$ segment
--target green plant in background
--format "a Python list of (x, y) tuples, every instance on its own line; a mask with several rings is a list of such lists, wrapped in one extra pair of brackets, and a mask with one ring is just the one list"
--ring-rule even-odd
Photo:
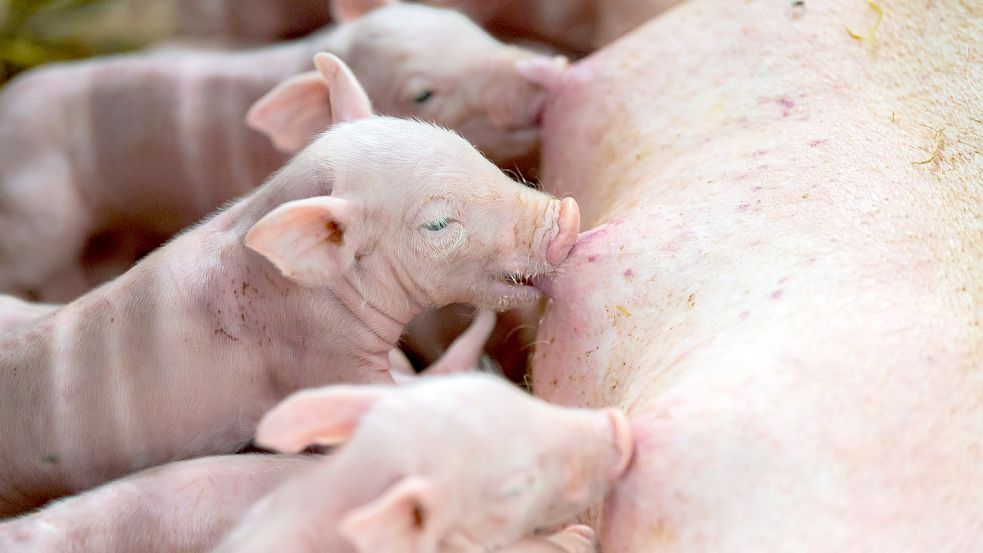
[(78, 59), (96, 55), (131, 50), (168, 35), (171, 19), (166, 11), (174, 2), (162, 0), (0, 0), (0, 84), (21, 71), (49, 62)]

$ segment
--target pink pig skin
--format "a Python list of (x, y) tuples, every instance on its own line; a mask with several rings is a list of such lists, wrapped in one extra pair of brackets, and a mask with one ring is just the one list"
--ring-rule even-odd
[(179, 462), (147, 470), (80, 495), (57, 502), (36, 513), (0, 524), (0, 550), (7, 553), (170, 553), (206, 551), (216, 545), (222, 537), (246, 512), (250, 506), (271, 491), (286, 478), (304, 470), (319, 459), (313, 456), (251, 455), (230, 455)]
[(572, 410), (546, 404), (493, 377), (471, 374), (429, 379), (401, 388), (339, 386), (301, 392), (284, 401), (263, 419), (256, 434), (258, 442), (281, 451), (295, 451), (311, 443), (344, 445), (330, 458), (290, 480), (256, 506), (215, 552), (302, 551), (306, 553), (482, 551), (585, 553), (597, 550), (590, 528), (573, 526), (549, 538), (533, 537), (534, 530), (564, 523), (607, 494), (625, 472), (633, 455), (632, 431), (626, 417), (617, 410)]
[(30, 303), (11, 296), (0, 295), (0, 335), (27, 326), (58, 309), (59, 305)]
[(342, 24), (298, 41), (251, 51), (177, 50), (119, 56), (45, 67), (18, 78), (0, 93), (0, 269), (0, 292), (60, 303), (75, 298), (107, 275), (104, 266), (86, 266), (94, 236), (121, 237), (140, 243), (108, 269), (110, 277), (133, 261), (135, 253), (149, 250), (225, 202), (252, 189), (287, 158), (260, 134), (249, 130), (243, 122), (249, 106), (280, 82), (309, 68), (312, 55), (324, 49), (345, 59), (368, 88), (377, 109), (386, 114), (418, 116), (458, 130), (489, 156), (511, 167), (511, 161), (536, 152), (540, 112), (551, 87), (557, 84), (565, 62), (501, 44), (457, 12), (422, 6), (368, 1), (336, 2)]
[(566, 244), (579, 230), (576, 203), (562, 202), (510, 180), (459, 136), (428, 124), (371, 115), (367, 97), (342, 62), (324, 53), (316, 61), (330, 83), (332, 112), (347, 124), (337, 125), (279, 171), (263, 187), (147, 257), (127, 273), (32, 325), (0, 340), (0, 514), (13, 514), (51, 498), (85, 489), (145, 466), (193, 456), (236, 451), (249, 440), (258, 418), (281, 397), (299, 388), (335, 382), (391, 383), (388, 358), (408, 321), (422, 309), (460, 302), (501, 309), (538, 300), (539, 292), (519, 277), (553, 272), (557, 243)]
[(574, 67), (543, 120), (544, 181), (579, 199), (587, 228), (554, 284), (533, 364), (533, 390), (549, 402), (582, 407), (618, 406), (627, 410), (636, 428), (637, 457), (621, 486), (593, 516), (605, 553), (983, 551), (983, 154), (983, 19), (978, 1), (877, 2), (885, 14), (876, 36), (858, 42), (843, 27), (867, 36), (879, 17), (866, 1), (732, 2), (689, 0)]

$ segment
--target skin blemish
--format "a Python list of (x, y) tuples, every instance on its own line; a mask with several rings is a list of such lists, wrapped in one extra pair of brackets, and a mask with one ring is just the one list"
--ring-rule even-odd
[(821, 145), (827, 143), (827, 139), (814, 139), (816, 140), (812, 140), (807, 144), (811, 147), (816, 147)]
[(743, 311), (739, 314), (739, 319), (744, 320), (748, 319), (750, 312), (747, 310)]
[(782, 116), (787, 117), (790, 113), (795, 104), (790, 98), (782, 97), (777, 100), (777, 102), (782, 109)]
[(750, 207), (750, 204), (741, 202), (737, 207), (737, 212), (743, 212), (747, 211)]
[(59, 457), (54, 454), (49, 454), (42, 457), (42, 462), (51, 465), (59, 463)]
[(632, 317), (631, 313), (625, 306), (621, 305), (616, 305), (615, 308), (616, 309), (623, 314), (628, 317)]
[(343, 241), (344, 229), (334, 221), (329, 221), (324, 225), (328, 233), (326, 239), (329, 241), (336, 244), (341, 244)]
[(630, 280), (634, 277), (634, 273), (632, 269), (628, 269), (624, 271), (623, 275), (626, 280)]
[(587, 257), (588, 262), (594, 263), (593, 262), (597, 261), (598, 257), (597, 255), (591, 255)]
[(423, 507), (419, 503), (415, 503), (412, 510), (413, 521), (414, 527), (419, 530), (423, 529), (425, 521), (425, 516)]
[(695, 293), (691, 293), (688, 297), (687, 300), (687, 304), (691, 307), (695, 307)]
[(767, 154), (768, 150), (764, 149), (760, 149), (753, 152), (751, 153), (752, 157), (761, 157)]
[(776, 300), (780, 299), (783, 295), (783, 290), (781, 289), (776, 289), (770, 296), (771, 298)]

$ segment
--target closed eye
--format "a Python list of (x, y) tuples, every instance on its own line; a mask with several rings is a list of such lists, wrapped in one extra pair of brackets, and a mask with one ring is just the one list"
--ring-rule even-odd
[(421, 104), (425, 103), (433, 97), (434, 93), (430, 90), (423, 90), (414, 97), (414, 103)]
[(424, 224), (423, 226), (426, 230), (436, 232), (441, 230), (445, 228), (449, 225), (451, 221), (450, 217), (443, 217)]

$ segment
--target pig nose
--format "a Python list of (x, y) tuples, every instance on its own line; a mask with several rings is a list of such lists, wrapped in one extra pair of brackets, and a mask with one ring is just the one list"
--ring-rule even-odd
[(619, 409), (608, 409), (603, 412), (607, 415), (612, 429), (613, 441), (618, 455), (614, 470), (613, 477), (616, 480), (621, 478), (629, 468), (634, 454), (634, 440), (630, 422), (624, 412)]
[(559, 210), (558, 221), (559, 232), (550, 243), (547, 250), (547, 260), (554, 266), (560, 265), (567, 257), (575, 242), (580, 229), (580, 216), (578, 204), (573, 198), (568, 197), (562, 200)]

